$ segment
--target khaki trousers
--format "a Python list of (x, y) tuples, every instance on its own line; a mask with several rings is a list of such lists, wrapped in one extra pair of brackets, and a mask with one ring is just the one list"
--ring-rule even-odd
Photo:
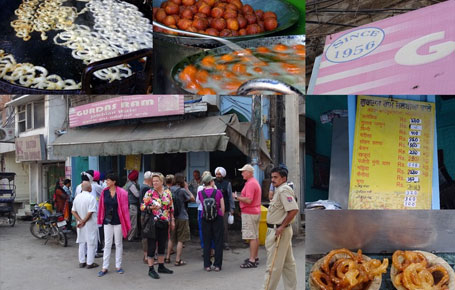
[[(268, 228), (267, 231), (265, 246), (267, 251), (267, 267), (263, 289), (270, 290), (275, 290), (282, 275), (285, 290), (297, 290), (296, 265), (292, 249), (292, 238), (293, 234), (292, 227), (289, 226), (283, 230), (278, 248), (273, 269), (271, 269), (274, 253), (276, 249), (276, 244), (275, 229)], [(268, 289), (265, 288), (270, 271), (272, 271)]]
[(131, 229), (128, 235), (128, 240), (130, 241), (134, 239), (134, 238), (138, 236), (137, 220), (138, 212), (138, 207), (135, 205), (129, 205), (129, 212), (131, 225)]

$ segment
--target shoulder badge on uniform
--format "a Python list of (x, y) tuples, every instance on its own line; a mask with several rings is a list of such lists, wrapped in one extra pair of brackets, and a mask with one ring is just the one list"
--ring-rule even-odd
[(293, 200), (293, 198), (291, 197), (287, 197), (288, 202), (292, 202)]

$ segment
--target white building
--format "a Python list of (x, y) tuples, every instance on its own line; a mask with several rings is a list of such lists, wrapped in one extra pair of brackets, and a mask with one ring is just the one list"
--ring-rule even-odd
[(1, 119), (0, 128), (0, 172), (12, 172), (16, 173), (15, 183), (16, 187), (16, 196), (14, 205), (16, 209), (20, 210), (23, 209), (25, 204), (28, 204), (29, 196), (28, 166), (24, 164), (18, 164), (15, 160), (15, 146), (14, 142), (15, 132), (14, 125), (15, 127), (15, 120), (14, 109), (9, 107), (5, 107), (5, 104), (11, 100), (11, 96), (7, 95), (0, 96), (0, 115)]
[[(29, 209), (28, 204), (37, 203), (52, 199), (54, 189), (56, 182), (59, 178), (65, 178), (65, 159), (54, 158), (49, 146), (66, 126), (68, 119), (67, 97), (61, 96), (25, 95), (15, 98), (5, 105), (14, 108), (15, 118), (15, 147), (14, 149), (16, 165), (11, 162), (12, 156), (8, 156), (11, 169), (9, 170), (17, 173), (16, 182), (23, 185), (28, 183), (28, 189), (18, 187), (18, 192), (17, 197), (25, 202), (25, 210)], [(24, 181), (23, 178), (28, 178), (28, 181)], [(24, 175), (24, 168), (27, 173)]]

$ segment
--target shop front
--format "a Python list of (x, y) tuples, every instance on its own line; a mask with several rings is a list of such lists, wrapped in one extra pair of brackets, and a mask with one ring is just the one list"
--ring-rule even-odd
[[(236, 114), (224, 115), (165, 122), (116, 126), (110, 130), (103, 126), (89, 128), (69, 129), (67, 133), (59, 138), (52, 144), (54, 156), (72, 157), (72, 165), (73, 187), (80, 183), (80, 172), (89, 169), (95, 169), (103, 173), (116, 172), (121, 178), (121, 185), (125, 184), (128, 172), (134, 169), (139, 171), (139, 183), (142, 184), (144, 171), (160, 172), (165, 175), (170, 174), (183, 173), (188, 181), (192, 179), (194, 170), (204, 171), (208, 170), (214, 175), (215, 168), (219, 166), (225, 167), (227, 171), (227, 178), (232, 182), (233, 190), (241, 191), (244, 181), (238, 169), (250, 161), (248, 157), (251, 145), (251, 141), (247, 133), (250, 126), (248, 122), (239, 122)], [(264, 169), (270, 164), (270, 159), (264, 139), (260, 139), (260, 167)], [(192, 229), (197, 228), (196, 215), (196, 204), (190, 204), (190, 213)]]
[(52, 200), (55, 189), (56, 182), (65, 178), (65, 159), (61, 160), (49, 160), (47, 157), (46, 145), (43, 135), (32, 135), (25, 137), (20, 137), (15, 139), (16, 152), (16, 162), (28, 165), (29, 181), (29, 198), (30, 204)]
[[(73, 178), (83, 170), (94, 169), (104, 172), (112, 171), (119, 174), (125, 183), (128, 170), (136, 169), (142, 173), (149, 170), (161, 172), (167, 174), (184, 173), (189, 181), (192, 177), (193, 170), (199, 170), (201, 173), (206, 170), (212, 171), (219, 166), (226, 166), (229, 177), (237, 177), (241, 176), (236, 170), (248, 161), (251, 141), (248, 136), (249, 122), (240, 122), (235, 114), (227, 115), (185, 119), (170, 122), (148, 123), (140, 123), (132, 125), (124, 125), (112, 127), (99, 126), (88, 128), (69, 129), (67, 133), (56, 139), (52, 146), (54, 156), (72, 157)], [(261, 137), (260, 167), (264, 168), (271, 162), (264, 139)], [(89, 158), (73, 158), (80, 156)], [(77, 185), (77, 179), (72, 183)]]

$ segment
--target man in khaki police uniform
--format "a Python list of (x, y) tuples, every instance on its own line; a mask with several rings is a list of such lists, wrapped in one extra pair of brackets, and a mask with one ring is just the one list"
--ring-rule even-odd
[[(267, 220), (267, 227), (268, 227), (265, 245), (267, 252), (267, 272), (265, 278), (264, 289), (269, 290), (274, 290), (276, 289), (281, 276), (283, 276), (284, 290), (293, 290), (297, 289), (296, 270), (296, 265), (292, 250), (292, 241), (293, 231), (290, 225), (299, 211), (293, 190), (286, 184), (288, 172), (285, 168), (277, 167), (272, 170), (272, 183), (275, 188), (275, 192), (268, 209)], [(277, 251), (273, 268), (271, 270), (275, 250)], [(278, 247), (276, 250), (277, 236), (281, 236)], [(271, 275), (268, 288), (267, 288), (267, 280), (271, 271)]]

